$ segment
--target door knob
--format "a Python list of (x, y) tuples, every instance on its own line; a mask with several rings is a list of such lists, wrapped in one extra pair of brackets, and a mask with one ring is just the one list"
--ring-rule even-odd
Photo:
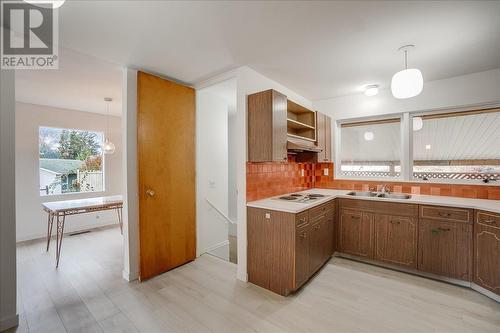
[(145, 192), (147, 193), (145, 194), (151, 197), (152, 197), (156, 194), (155, 193), (153, 190), (149, 189), (148, 188)]

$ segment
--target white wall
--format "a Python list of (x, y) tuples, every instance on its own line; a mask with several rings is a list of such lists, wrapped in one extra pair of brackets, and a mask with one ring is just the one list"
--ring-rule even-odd
[(363, 94), (358, 94), (323, 100), (317, 100), (313, 103), (316, 110), (329, 115), (334, 119), (343, 119), (396, 113), (463, 107), (487, 103), (500, 102), (500, 69), (488, 71), (428, 82), (424, 82), (424, 88), (421, 94), (413, 98), (400, 100), (393, 97), (389, 88), (381, 91), (377, 96), (368, 97)]
[(226, 100), (211, 92), (211, 87), (196, 91), (196, 183), (197, 251), (198, 256), (219, 246), (228, 240), (228, 224), (206, 200), (210, 200), (215, 206), (227, 216), (228, 212), (228, 116), (229, 106)]
[(0, 332), (18, 324), (18, 318), (16, 306), (16, 251), (15, 236), (16, 232), (15, 189), (15, 118), (15, 80), (14, 71), (1, 70), (0, 73)]
[(122, 114), (122, 130), (124, 134), (122, 167), (123, 171), (122, 181), (124, 185), (123, 192), (124, 197), (123, 222), (124, 248), (124, 268), (122, 274), (123, 278), (128, 281), (132, 281), (138, 279), (139, 275), (139, 204), (137, 154), (137, 71), (129, 68), (124, 68), (123, 71), (122, 89), (123, 93)]
[(239, 135), (236, 139), (237, 151), (237, 175), (238, 197), (238, 205), (237, 209), (238, 221), (237, 239), (238, 263), (237, 278), (247, 282), (247, 234), (246, 211), (246, 172), (247, 150), (247, 95), (257, 92), (269, 89), (274, 89), (286, 95), (290, 99), (297, 103), (309, 108), (312, 108), (312, 102), (294, 92), (280, 84), (247, 67), (241, 67), (236, 70), (237, 88), (237, 118), (236, 131)]
[[(117, 117), (110, 117), (110, 138), (116, 147), (115, 153), (111, 155), (105, 155), (104, 163), (105, 173), (105, 192), (81, 193), (47, 196), (40, 196), (39, 185), (39, 173), (38, 132), (39, 126), (43, 126), (100, 131), (104, 132), (106, 128), (106, 117), (103, 115), (24, 103), (16, 103), (16, 203), (17, 225), (17, 241), (39, 238), (46, 235), (47, 214), (41, 209), (41, 203), (50, 201), (65, 200), (122, 194), (122, 150), (121, 119)], [(72, 216), (66, 220), (65, 231), (70, 232), (92, 228), (118, 222), (115, 210)]]
[[(237, 130), (237, 120), (236, 105), (229, 106), (228, 119), (228, 217), (233, 221), (237, 221), (237, 198), (238, 194), (237, 187), (237, 141), (238, 135)], [(229, 235), (233, 236), (237, 236), (237, 225), (232, 223), (229, 227)]]

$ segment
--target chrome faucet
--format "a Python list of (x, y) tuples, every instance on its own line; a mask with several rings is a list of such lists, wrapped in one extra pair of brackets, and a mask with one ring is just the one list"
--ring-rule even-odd
[(390, 194), (390, 191), (387, 185), (385, 184), (383, 184), (380, 190), (380, 193), (385, 193)]

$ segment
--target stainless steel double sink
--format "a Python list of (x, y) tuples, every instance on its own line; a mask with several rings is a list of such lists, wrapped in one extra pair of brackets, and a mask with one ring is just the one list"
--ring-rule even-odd
[(410, 199), (412, 195), (397, 193), (382, 193), (367, 191), (351, 191), (353, 192), (348, 192), (347, 195), (361, 197), (386, 198), (395, 199)]

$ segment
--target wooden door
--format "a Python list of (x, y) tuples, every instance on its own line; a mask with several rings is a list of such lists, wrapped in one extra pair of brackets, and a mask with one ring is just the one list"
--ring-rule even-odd
[(195, 93), (194, 89), (139, 71), (138, 77), (137, 112), (138, 142), (139, 202), (140, 264), (140, 280), (147, 279), (195, 259), (195, 103)]
[(362, 212), (343, 209), (340, 214), (340, 246), (341, 252), (369, 259), (373, 258), (373, 214)]
[[(494, 227), (483, 224), (476, 223), (474, 227), (474, 282), (487, 289), (500, 295), (500, 227)], [(500, 222), (500, 215), (497, 215), (498, 222)]]
[(419, 224), (418, 269), (427, 272), (439, 275), (466, 280), (470, 280), (471, 246), (472, 238), (471, 232), (472, 225), (466, 223), (435, 220), (420, 219)]
[(296, 234), (295, 249), (295, 289), (299, 288), (300, 286), (308, 280), (310, 272), (310, 254), (309, 250), (310, 246), (310, 229), (309, 225), (308, 225), (297, 230)]
[(375, 248), (374, 259), (394, 264), (413, 268), (416, 267), (417, 257), (417, 226), (416, 219), (410, 217), (394, 216), (389, 215), (375, 214), (374, 222), (375, 238)]

